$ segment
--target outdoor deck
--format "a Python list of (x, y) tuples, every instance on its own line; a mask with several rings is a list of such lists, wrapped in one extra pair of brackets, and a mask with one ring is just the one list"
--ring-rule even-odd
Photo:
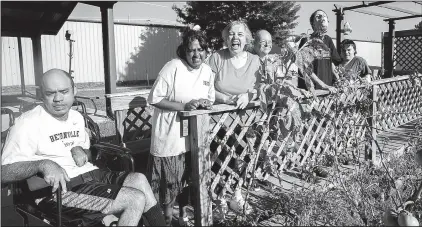
[[(247, 110), (239, 111), (232, 106), (224, 105), (214, 106), (213, 110), (202, 110), (180, 113), (184, 130), (181, 134), (189, 137), (191, 141), (193, 166), (192, 175), (194, 191), (201, 196), (196, 204), (192, 204), (191, 210), (196, 209), (192, 223), (205, 222), (204, 214), (210, 215), (214, 223), (219, 221), (218, 212), (212, 212), (214, 200), (233, 193), (234, 184), (244, 185), (243, 178), (236, 168), (230, 164), (234, 159), (243, 160), (250, 147), (243, 140), (248, 126), (251, 122), (266, 118), (266, 114), (259, 110), (259, 106), (255, 103), (248, 106)], [(422, 111), (419, 97), (422, 91), (420, 87), (414, 86), (409, 82), (409, 76), (403, 76), (392, 79), (387, 79), (374, 82), (372, 97), (376, 104), (372, 108), (372, 114), (381, 116), (373, 119), (372, 124), (375, 128), (371, 133), (376, 139), (385, 154), (394, 153), (400, 153), (406, 146), (410, 134), (415, 132), (415, 125)], [(249, 203), (257, 210), (252, 215), (257, 214), (261, 211), (270, 210), (273, 204), (270, 195), (276, 190), (286, 193), (308, 187), (308, 183), (301, 179), (297, 169), (313, 157), (326, 151), (331, 146), (330, 142), (334, 137), (330, 132), (331, 120), (312, 118), (305, 123), (302, 132), (304, 139), (296, 145), (298, 150), (292, 155), (283, 155), (286, 143), (278, 141), (271, 141), (268, 146), (267, 151), (280, 157), (278, 169), (281, 173), (281, 181), (273, 176), (268, 176), (269, 187), (261, 187), (260, 191), (250, 193)], [(90, 116), (100, 125), (102, 138), (110, 135), (115, 138), (111, 141), (118, 144), (125, 144), (132, 149), (140, 167), (148, 152), (151, 124), (151, 109), (145, 101), (147, 92), (131, 92), (108, 95), (111, 100), (112, 108), (116, 117), (115, 122), (108, 119), (103, 111), (96, 112), (98, 116), (94, 116), (89, 109)], [(334, 112), (332, 107), (335, 102), (355, 102), (366, 96), (358, 92), (352, 96), (344, 95), (338, 100), (327, 99), (323, 98), (325, 94), (321, 94), (319, 101), (314, 105), (319, 110), (325, 109), (326, 114), (338, 117), (333, 119), (335, 126), (348, 121), (343, 112)], [(13, 225), (13, 222), (20, 226), (21, 220), (14, 211), (9, 197), (5, 195), (6, 191), (2, 189), (2, 217), (2, 224)], [(279, 215), (266, 220), (258, 220), (261, 225), (281, 225), (275, 221), (283, 220)], [(376, 161), (379, 157), (379, 152), (373, 152), (360, 157), (362, 161)], [(338, 131), (343, 132), (350, 136), (353, 128), (343, 126)], [(353, 170), (354, 165), (340, 167), (343, 171)], [(385, 115), (385, 109), (403, 114)], [(358, 127), (357, 134), (363, 136), (366, 129)], [(252, 172), (251, 161), (246, 166), (247, 173)], [(236, 217), (236, 213), (229, 211), (226, 217)], [(355, 116), (358, 122), (364, 121), (363, 116)], [(177, 208), (174, 214), (174, 221), (178, 218)], [(347, 147), (345, 143), (338, 144)], [(212, 193), (212, 198), (206, 197)]]

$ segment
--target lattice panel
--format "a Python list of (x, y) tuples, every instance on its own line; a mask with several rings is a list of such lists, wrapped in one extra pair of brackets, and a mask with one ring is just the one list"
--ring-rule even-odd
[[(245, 174), (251, 169), (252, 164), (250, 155), (247, 155), (249, 149), (246, 138), (246, 133), (248, 130), (248, 126), (252, 125), (254, 122), (258, 122), (267, 115), (257, 108), (253, 109), (241, 111), (239, 113), (231, 112), (221, 113), (211, 115), (211, 124), (212, 129), (210, 134), (211, 142), (210, 146), (211, 154), (211, 158), (212, 180), (210, 189), (214, 198), (223, 195), (228, 189), (231, 193), (236, 186), (242, 185)], [(254, 145), (256, 150), (257, 145), (257, 141)]]
[[(279, 162), (279, 170), (286, 168), (291, 169), (305, 164), (310, 158), (312, 159), (317, 158), (319, 154), (326, 152), (331, 146), (346, 148), (351, 148), (350, 139), (355, 136), (363, 140), (366, 129), (362, 126), (354, 126), (357, 125), (363, 125), (366, 119), (358, 113), (354, 113), (350, 119), (344, 111), (336, 113), (335, 109), (336, 105), (345, 104), (353, 104), (358, 100), (364, 99), (364, 94), (360, 92), (356, 95), (348, 95), (343, 94), (338, 101), (328, 98), (321, 98), (319, 103), (315, 103), (315, 108), (331, 116), (331, 119), (313, 117), (313, 118), (304, 123), (302, 131), (302, 141), (295, 141), (293, 152), (288, 152), (285, 142), (287, 139), (279, 145), (276, 145), (272, 152), (283, 158)], [(348, 139), (345, 142), (335, 137), (340, 138), (340, 136)], [(334, 144), (337, 140), (337, 145)]]
[(393, 59), (395, 69), (414, 71), (415, 70), (422, 72), (422, 33), (421, 35), (403, 36), (395, 36), (395, 45)]
[(379, 114), (381, 114), (376, 120), (376, 126), (381, 129), (386, 130), (397, 127), (410, 121), (420, 116), (417, 115), (422, 113), (422, 99), (421, 101), (422, 90), (420, 86), (416, 86), (412, 84), (409, 80), (402, 80), (400, 81), (395, 81), (379, 85), (377, 96), (379, 100), (377, 104), (377, 109)]
[(151, 107), (139, 107), (137, 108), (133, 108), (128, 110), (116, 111), (116, 121), (117, 129), (120, 135), (123, 135), (122, 142), (134, 141), (141, 139), (150, 138), (151, 134), (152, 122), (151, 123), (153, 110)]

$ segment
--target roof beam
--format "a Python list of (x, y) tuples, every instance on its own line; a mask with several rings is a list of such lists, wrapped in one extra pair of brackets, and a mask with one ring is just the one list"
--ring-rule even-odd
[(25, 2), (11, 1), (4, 1), (0, 4), (2, 4), (2, 8), (11, 9), (28, 10), (34, 12), (41, 12), (43, 13), (48, 12), (63, 13), (67, 13), (68, 9), (64, 7), (62, 7), (62, 4), (66, 4), (70, 5), (71, 4), (76, 6), (77, 2), (48, 2), (48, 7), (47, 4), (42, 4), (42, 2), (33, 2), (29, 1)]
[(396, 11), (412, 15), (419, 15), (419, 13), (411, 11), (397, 7), (392, 6), (388, 5), (381, 5), (377, 6), (380, 7)]
[(413, 2), (417, 4), (422, 5), (422, 2), (414, 1)]
[[(360, 9), (348, 9), (351, 11), (364, 14), (374, 16), (385, 18), (391, 18), (394, 17), (390, 15), (377, 13), (364, 10)], [(341, 5), (337, 5), (335, 4), (333, 5), (337, 8), (339, 7), (343, 9), (345, 8), (345, 7)], [(335, 12), (341, 9), (334, 9), (333, 11)]]
[(356, 9), (368, 7), (382, 5), (382, 4), (386, 4), (394, 2), (395, 1), (377, 1), (379, 2), (374, 2), (366, 4), (364, 1), (362, 5), (351, 6), (349, 7), (345, 7), (344, 6), (343, 11)]
[(393, 21), (407, 19), (413, 18), (422, 17), (422, 14), (418, 14), (420, 15), (415, 15), (402, 17), (398, 17), (394, 18), (384, 19), (384, 21)]
[(116, 1), (83, 1), (80, 3), (82, 3), (98, 7), (113, 7), (114, 4), (118, 2)]

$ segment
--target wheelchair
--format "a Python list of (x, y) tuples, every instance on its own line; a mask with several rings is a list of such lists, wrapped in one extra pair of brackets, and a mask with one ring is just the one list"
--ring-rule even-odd
[[(29, 221), (28, 216), (31, 216), (52, 226), (65, 227), (84, 226), (84, 222), (81, 218), (62, 214), (62, 191), (60, 187), (56, 192), (57, 206), (53, 212), (46, 211), (37, 205), (33, 197), (27, 195), (35, 192), (41, 197), (52, 196), (52, 187), (46, 183), (42, 176), (33, 176), (29, 178), (18, 182), (14, 182), (7, 185), (12, 194), (13, 203), (15, 210), (23, 219), (23, 226), (29, 226)], [(123, 147), (108, 143), (100, 142), (100, 133), (98, 125), (86, 114), (84, 103), (76, 101), (73, 106), (78, 105), (82, 107), (80, 111), (85, 121), (85, 127), (90, 136), (92, 158), (91, 162), (99, 168), (114, 171), (123, 171), (134, 172), (135, 168), (134, 161), (130, 150)], [(9, 126), (12, 126), (14, 122), (13, 112), (6, 108), (2, 108), (2, 114), (8, 114), (10, 119)], [(7, 129), (3, 135), (2, 131), (2, 148), (7, 135)], [(102, 222), (93, 224), (91, 222), (89, 226), (104, 226)], [(115, 222), (112, 222), (110, 226), (114, 226)]]

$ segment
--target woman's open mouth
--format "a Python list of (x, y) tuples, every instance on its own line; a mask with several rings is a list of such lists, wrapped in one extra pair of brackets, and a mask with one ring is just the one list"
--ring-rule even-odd
[(234, 41), (231, 43), (231, 47), (236, 50), (237, 48), (238, 50), (241, 46), (241, 45), (239, 41)]

